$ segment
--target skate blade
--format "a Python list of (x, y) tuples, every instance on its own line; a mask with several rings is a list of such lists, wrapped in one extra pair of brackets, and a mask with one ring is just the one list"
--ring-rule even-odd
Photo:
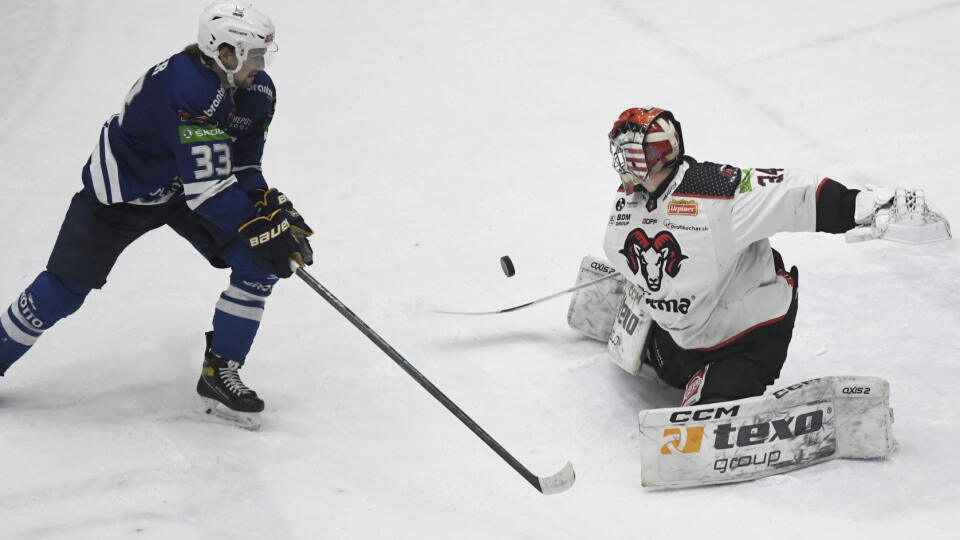
[(218, 401), (209, 398), (201, 397), (201, 404), (198, 410), (206, 416), (214, 418), (244, 429), (252, 431), (256, 431), (260, 429), (261, 425), (259, 413), (240, 412), (230, 409)]

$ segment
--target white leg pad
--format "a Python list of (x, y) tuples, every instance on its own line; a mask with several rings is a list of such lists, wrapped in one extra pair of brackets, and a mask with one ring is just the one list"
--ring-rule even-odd
[(757, 397), (690, 407), (640, 411), (642, 485), (664, 487), (694, 486), (744, 481), (787, 472), (837, 458), (881, 458), (890, 454), (895, 446), (892, 430), (893, 416), (889, 404), (889, 382), (876, 377), (836, 376), (810, 380)]
[[(625, 279), (620, 275), (594, 285), (575, 291), (571, 299), (567, 317), (570, 327), (598, 341), (607, 341), (614, 323), (622, 299)], [(590, 256), (586, 256), (582, 259), (576, 283), (578, 285), (602, 278), (617, 272), (605, 260)]]
[(642, 361), (652, 321), (644, 305), (643, 294), (642, 290), (628, 283), (611, 330), (607, 346), (607, 351), (612, 362), (631, 374), (638, 375), (655, 380), (659, 380), (652, 366)]

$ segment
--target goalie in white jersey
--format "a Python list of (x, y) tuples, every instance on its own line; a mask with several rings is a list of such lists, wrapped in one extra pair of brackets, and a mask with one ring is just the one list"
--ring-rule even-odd
[[(923, 203), (922, 192), (884, 189), (855, 190), (810, 171), (772, 168), (740, 168), (723, 164), (699, 162), (685, 155), (680, 125), (669, 111), (653, 108), (631, 108), (621, 114), (609, 134), (613, 162), (622, 182), (608, 222), (603, 250), (615, 269), (643, 293), (643, 306), (652, 320), (644, 357), (664, 382), (685, 390), (684, 405), (731, 400), (760, 395), (779, 375), (792, 334), (797, 308), (798, 273), (795, 266), (788, 271), (767, 238), (781, 231), (849, 232), (847, 238), (861, 239), (892, 235), (903, 241), (918, 242), (949, 237), (949, 224)], [(903, 216), (916, 217), (922, 222), (907, 223)]]

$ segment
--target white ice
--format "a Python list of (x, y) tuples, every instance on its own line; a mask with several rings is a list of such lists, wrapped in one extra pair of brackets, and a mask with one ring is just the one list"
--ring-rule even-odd
[[(272, 70), (279, 101), (265, 160), (267, 178), (287, 193), (317, 230), (315, 275), (534, 473), (548, 476), (570, 459), (579, 477), (571, 491), (547, 497), (536, 492), (436, 401), (298, 279), (283, 283), (273, 296), (243, 378), (268, 401), (260, 433), (202, 422), (192, 413), (204, 335), (228, 274), (211, 268), (169, 229), (151, 233), (124, 252), (104, 290), (92, 293), (79, 313), (57, 325), (0, 382), (0, 539), (179, 538), (483, 539), (706, 538), (952, 538), (960, 505), (960, 428), (956, 419), (960, 310), (958, 242), (912, 247), (882, 241), (847, 245), (840, 236), (783, 233), (772, 242), (800, 270), (801, 300), (794, 341), (778, 386), (826, 375), (870, 374), (890, 380), (899, 450), (886, 461), (836, 461), (760, 481), (700, 489), (655, 492), (640, 486), (637, 411), (677, 404), (677, 393), (627, 375), (608, 361), (602, 347), (566, 328), (564, 299), (505, 315), (461, 318), (431, 313), (432, 309), (497, 310), (569, 287), (583, 254), (598, 254), (615, 185), (605, 134), (621, 109), (650, 104), (672, 109), (682, 123), (689, 155), (748, 167), (804, 167), (845, 182), (922, 187), (937, 208), (960, 224), (957, 164), (960, 1), (716, 2), (530, 0), (521, 2), (262, 1), (278, 26), (280, 53)], [(11, 302), (42, 269), (101, 123), (119, 109), (130, 86), (147, 68), (196, 38), (195, 21), (205, 1), (3, 0), (0, 129), (0, 302)], [(497, 260), (509, 253), (518, 275), (504, 278)]]

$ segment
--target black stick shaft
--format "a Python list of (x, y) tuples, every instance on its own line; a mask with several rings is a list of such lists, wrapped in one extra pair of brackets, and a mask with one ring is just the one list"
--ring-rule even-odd
[(346, 318), (424, 388), (442, 404), (514, 469), (539, 491), (543, 492), (539, 478), (530, 471), (515, 458), (461, 409), (381, 337), (326, 288), (302, 268), (298, 268), (295, 273)]

